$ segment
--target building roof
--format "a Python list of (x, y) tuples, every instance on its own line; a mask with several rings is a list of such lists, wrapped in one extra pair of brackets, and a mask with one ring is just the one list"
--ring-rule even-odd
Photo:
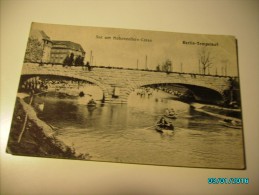
[(50, 37), (48, 36), (47, 35), (44, 31), (36, 29), (32, 29), (30, 33), (30, 36), (39, 40), (46, 40), (51, 41)]
[(52, 48), (65, 48), (74, 50), (79, 51), (83, 52), (81, 53), (85, 53), (85, 52), (81, 45), (80, 44), (69, 41), (65, 41), (53, 40), (53, 42), (52, 40), (53, 44)]
[(41, 30), (42, 31), (39, 31), (42, 36), (43, 39), (46, 40), (51, 41), (49, 36), (47, 36), (45, 32)]

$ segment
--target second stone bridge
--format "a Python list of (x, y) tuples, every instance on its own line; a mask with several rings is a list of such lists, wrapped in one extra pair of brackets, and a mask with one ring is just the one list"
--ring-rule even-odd
[[(90, 82), (98, 86), (102, 89), (104, 96), (105, 102), (120, 103), (127, 103), (128, 95), (137, 88), (144, 86), (152, 85), (173, 84), (181, 85), (189, 89), (194, 95), (196, 99), (206, 99), (206, 94), (212, 94), (216, 99), (220, 100), (224, 100), (224, 90), (228, 90), (230, 88), (230, 84), (229, 77), (216, 76), (204, 75), (185, 73), (169, 73), (152, 71), (144, 70), (126, 69), (116, 68), (99, 68), (95, 67), (92, 71), (83, 70), (82, 67), (63, 67), (60, 65), (46, 65), (40, 66), (37, 64), (23, 64), (22, 75), (30, 75), (35, 76), (46, 75), (61, 76), (65, 77), (78, 79)], [(119, 90), (119, 95), (114, 93)]]

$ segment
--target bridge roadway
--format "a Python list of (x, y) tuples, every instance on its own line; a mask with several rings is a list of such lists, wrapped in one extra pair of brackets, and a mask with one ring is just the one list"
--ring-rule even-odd
[[(120, 103), (127, 103), (128, 95), (135, 89), (143, 86), (155, 84), (177, 84), (185, 86), (189, 89), (198, 97), (205, 91), (210, 91), (221, 96), (223, 100), (224, 98), (223, 91), (229, 89), (230, 86), (229, 77), (216, 76), (185, 73), (170, 73), (150, 71), (145, 70), (110, 68), (99, 68), (95, 67), (92, 71), (83, 70), (82, 67), (63, 67), (60, 65), (47, 65), (39, 66), (38, 64), (34, 64), (24, 63), (22, 70), (22, 75), (30, 75), (34, 76), (47, 75), (52, 75), (61, 76), (83, 80), (93, 83), (100, 87), (103, 91), (105, 99), (105, 102)], [(118, 97), (113, 96), (115, 87), (120, 93)]]

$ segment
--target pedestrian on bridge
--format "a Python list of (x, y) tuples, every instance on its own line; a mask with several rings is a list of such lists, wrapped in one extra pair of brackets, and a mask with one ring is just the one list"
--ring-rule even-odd
[(90, 64), (88, 60), (86, 64), (87, 65), (85, 65), (89, 72), (90, 70), (91, 72), (91, 68), (92, 69)]

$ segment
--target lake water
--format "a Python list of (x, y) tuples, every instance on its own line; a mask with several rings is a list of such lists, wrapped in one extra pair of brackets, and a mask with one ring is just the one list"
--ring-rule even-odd
[[(79, 153), (89, 153), (92, 159), (90, 160), (147, 164), (178, 166), (197, 167), (226, 168), (242, 168), (244, 163), (242, 130), (223, 126), (217, 118), (203, 114), (192, 109), (189, 104), (174, 100), (172, 100), (170, 95), (162, 91), (154, 91), (152, 97), (141, 97), (134, 91), (129, 97), (128, 104), (98, 104), (96, 108), (89, 108), (79, 100), (75, 99), (60, 99), (53, 97), (37, 97), (34, 102), (45, 102), (44, 110), (38, 113), (38, 117), (55, 127), (56, 131), (55, 135), (65, 143), (74, 147)], [(171, 120), (175, 126), (175, 130), (168, 134), (161, 134), (157, 132), (153, 126), (161, 117), (164, 113), (166, 108), (174, 108), (178, 116), (176, 120)]]

